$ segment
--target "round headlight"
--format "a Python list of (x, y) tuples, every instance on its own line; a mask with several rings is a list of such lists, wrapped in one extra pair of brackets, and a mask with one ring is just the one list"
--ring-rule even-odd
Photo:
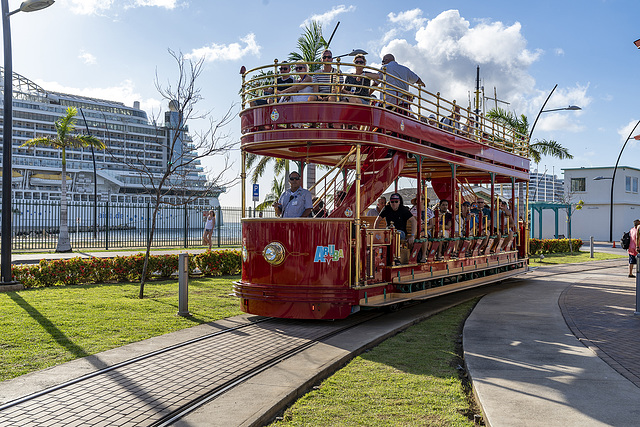
[(284, 261), (285, 257), (285, 250), (282, 244), (277, 242), (274, 242), (269, 244), (264, 248), (263, 253), (265, 260), (269, 263), (273, 265), (279, 265)]

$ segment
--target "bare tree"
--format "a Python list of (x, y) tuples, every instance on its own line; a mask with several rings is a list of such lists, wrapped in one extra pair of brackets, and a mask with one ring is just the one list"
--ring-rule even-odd
[[(214, 119), (209, 111), (201, 112), (197, 110), (197, 105), (203, 98), (197, 81), (202, 72), (203, 60), (193, 61), (184, 57), (182, 53), (169, 50), (178, 67), (178, 79), (162, 84), (156, 72), (155, 86), (158, 92), (169, 104), (165, 129), (166, 134), (165, 143), (166, 166), (163, 170), (145, 163), (143, 152), (133, 156), (125, 156), (124, 159), (111, 155), (113, 160), (122, 162), (141, 176), (143, 188), (152, 196), (153, 210), (149, 236), (147, 240), (145, 258), (140, 285), (139, 298), (144, 298), (144, 287), (148, 270), (150, 250), (153, 241), (157, 217), (162, 205), (183, 206), (201, 197), (211, 194), (213, 190), (231, 183), (235, 179), (227, 179), (224, 175), (229, 167), (229, 153), (237, 145), (223, 129), (233, 120), (233, 104), (220, 119)], [(196, 181), (192, 178), (195, 166), (202, 159), (211, 156), (220, 156), (223, 160), (215, 172), (211, 171), (207, 177), (207, 182)], [(194, 120), (204, 120), (208, 123), (203, 130), (188, 133), (187, 123)], [(111, 153), (109, 146), (106, 150)]]

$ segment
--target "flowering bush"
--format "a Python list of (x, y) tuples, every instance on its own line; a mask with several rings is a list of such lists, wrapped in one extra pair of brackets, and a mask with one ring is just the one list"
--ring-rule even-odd
[(227, 251), (209, 251), (196, 255), (195, 259), (198, 267), (203, 275), (227, 275), (236, 274), (241, 271), (241, 254), (239, 250)]
[[(530, 251), (531, 255), (542, 253), (563, 253), (570, 252), (570, 239), (530, 239)], [(574, 252), (575, 251), (579, 251), (583, 243), (581, 239), (571, 239)]]
[[(106, 282), (111, 281), (137, 281), (141, 278), (144, 261), (144, 254), (140, 253), (132, 256), (119, 256), (112, 258), (81, 258), (77, 257), (66, 260), (42, 260), (36, 265), (18, 265), (12, 267), (13, 279), (22, 284), (26, 288)], [(204, 275), (227, 275), (239, 273), (241, 266), (241, 253), (237, 251), (210, 251), (197, 255), (189, 257), (189, 273), (192, 275), (197, 266)], [(151, 255), (146, 276), (147, 280), (155, 278), (168, 278), (177, 273), (179, 260), (178, 255)]]

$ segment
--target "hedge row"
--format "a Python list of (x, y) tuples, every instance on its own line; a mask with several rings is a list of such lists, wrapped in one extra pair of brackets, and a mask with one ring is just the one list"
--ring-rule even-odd
[[(26, 288), (93, 283), (128, 281), (137, 281), (141, 279), (144, 262), (144, 253), (130, 256), (118, 256), (114, 258), (83, 258), (77, 257), (66, 260), (42, 260), (36, 265), (17, 265), (12, 267), (13, 278)], [(209, 251), (189, 257), (189, 270), (191, 275), (198, 268), (203, 275), (226, 275), (237, 274), (241, 269), (241, 251), (226, 250), (224, 251)], [(147, 279), (170, 277), (178, 272), (178, 254), (174, 255), (151, 255), (147, 272)]]
[[(571, 251), (570, 244), (570, 239), (534, 239), (530, 239), (530, 254), (533, 255), (540, 253), (565, 253)], [(584, 242), (580, 239), (571, 239), (573, 248), (573, 251), (579, 251)]]

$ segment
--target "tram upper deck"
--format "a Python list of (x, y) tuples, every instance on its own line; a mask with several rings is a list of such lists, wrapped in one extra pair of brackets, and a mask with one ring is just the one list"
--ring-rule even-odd
[[(377, 149), (380, 155), (388, 156), (388, 149), (409, 155), (398, 160), (396, 175), (431, 180), (448, 180), (452, 174), (451, 166), (456, 165), (456, 177), (471, 184), (490, 183), (509, 183), (529, 181), (528, 137), (484, 116), (411, 83), (399, 82), (387, 74), (385, 67), (381, 69), (365, 67), (366, 72), (379, 74), (370, 81), (375, 84), (373, 97), (365, 97), (345, 92), (345, 79), (354, 64), (341, 64), (338, 59), (329, 73), (318, 70), (303, 74), (295, 73), (277, 73), (278, 62), (243, 72), (241, 124), (242, 130), (241, 147), (245, 152), (297, 161), (305, 164), (312, 163), (334, 166), (347, 162), (343, 167), (355, 169), (355, 156), (345, 160), (355, 145), (370, 153)], [(293, 77), (295, 82), (287, 86), (300, 88), (309, 86), (298, 80), (306, 74), (325, 75), (331, 83), (332, 100), (292, 102), (296, 98), (306, 98), (298, 93), (280, 94), (273, 75), (283, 78)], [(309, 96), (317, 94), (317, 87), (313, 86), (303, 94)], [(344, 102), (353, 97), (363, 99), (362, 103)], [(442, 119), (450, 117), (453, 124), (443, 124)], [(318, 66), (318, 63), (307, 63), (308, 67)], [(350, 84), (351, 87), (369, 87)], [(407, 85), (408, 91), (399, 87)]]

